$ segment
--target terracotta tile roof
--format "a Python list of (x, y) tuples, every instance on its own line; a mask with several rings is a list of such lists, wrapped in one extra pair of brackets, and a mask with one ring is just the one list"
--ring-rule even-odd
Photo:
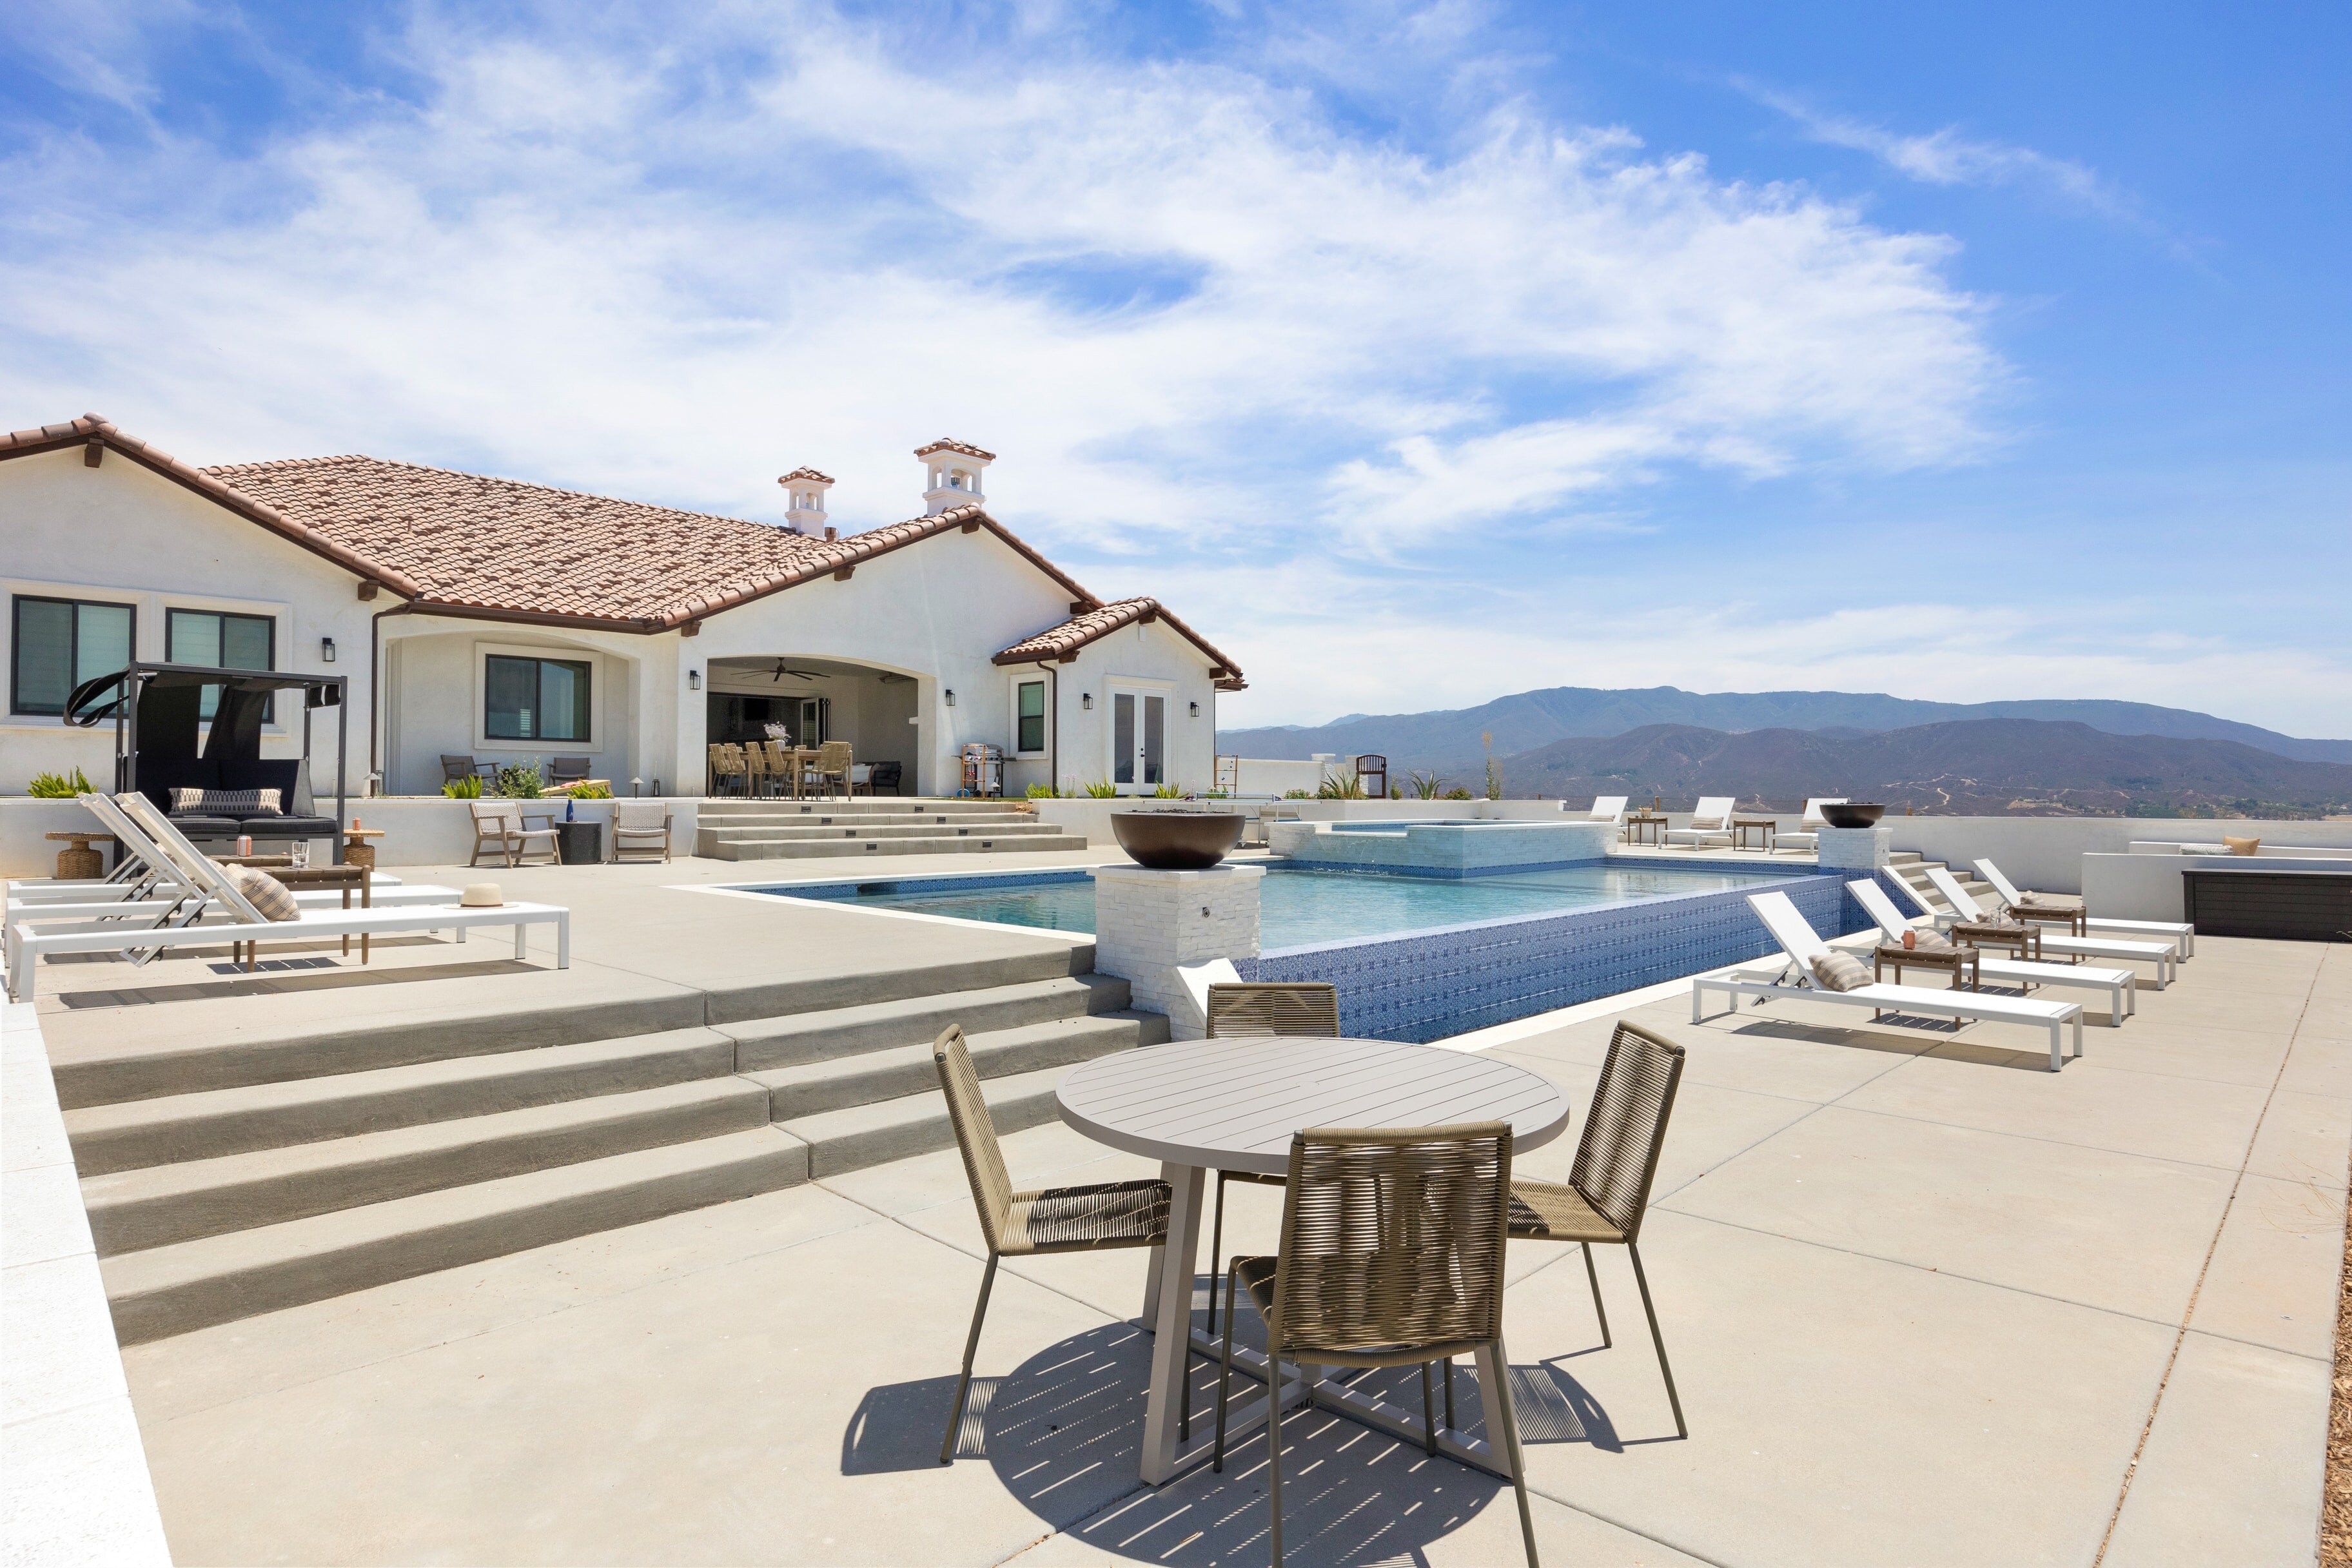
[(1238, 666), (1153, 598), (1141, 597), (1100, 605), (1036, 634), (994, 655), (992, 663), (1001, 665), (1074, 661), (1083, 647), (1129, 625), (1162, 621), (1212, 660), (1212, 674), (1218, 689), (1239, 691), (1246, 687)]
[(946, 437), (941, 437), (915, 450), (914, 455), (920, 458), (942, 450), (951, 451), (986, 461), (993, 461), (995, 455), (974, 446)]
[(832, 478), (810, 467), (803, 467), (779, 477), (777, 483), (783, 484), (797, 480), (810, 480), (829, 485), (837, 482)]

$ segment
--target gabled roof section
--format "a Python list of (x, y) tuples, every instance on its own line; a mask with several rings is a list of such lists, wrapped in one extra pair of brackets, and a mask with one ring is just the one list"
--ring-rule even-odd
[(1246, 686), (1238, 666), (1153, 598), (1140, 597), (1097, 605), (995, 654), (992, 662), (998, 666), (1075, 661), (1083, 647), (1127, 626), (1162, 621), (1211, 660), (1213, 682), (1220, 690), (1243, 690)]
[(668, 630), (801, 584), (845, 574), (860, 563), (951, 530), (994, 534), (1080, 604), (1101, 602), (975, 504), (827, 542), (765, 523), (355, 455), (195, 468), (129, 436), (95, 414), (0, 437), (0, 458), (100, 444), (400, 595), (420, 612), (654, 633)]
[(403, 597), (414, 599), (425, 595), (423, 584), (402, 570), (373, 560), (307, 521), (289, 516), (267, 502), (245, 493), (205, 470), (194, 468), (137, 438), (125, 435), (102, 416), (92, 412), (69, 422), (17, 431), (0, 438), (0, 460), (67, 448), (98, 447), (121, 455), (365, 579), (380, 582)]

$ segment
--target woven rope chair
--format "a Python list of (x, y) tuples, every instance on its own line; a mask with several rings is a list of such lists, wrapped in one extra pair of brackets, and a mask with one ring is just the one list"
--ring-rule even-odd
[(1512, 1183), (1509, 1234), (1513, 1238), (1580, 1244), (1606, 1349), (1612, 1344), (1591, 1255), (1593, 1244), (1627, 1247), (1679, 1435), (1687, 1438), (1687, 1429), (1637, 1247), (1638, 1237), (1685, 1057), (1682, 1047), (1639, 1026), (1620, 1021), (1604, 1062), (1567, 1185), (1524, 1179)]
[[(1328, 983), (1223, 983), (1208, 986), (1205, 1035), (1212, 1039), (1237, 1037), (1339, 1037), (1341, 1033), (1335, 986)], [(1229, 1182), (1283, 1186), (1284, 1176), (1222, 1170), (1218, 1171), (1210, 1257), (1213, 1273), (1221, 1252), (1225, 1189)], [(1218, 1332), (1217, 1290), (1213, 1279), (1208, 1320), (1209, 1333)], [(1180, 1413), (1180, 1437), (1189, 1437), (1189, 1382)]]
[(837, 781), (843, 796), (850, 795), (850, 771), (854, 763), (854, 749), (848, 742), (825, 741), (820, 744), (813, 771), (817, 784), (829, 798)]
[(961, 1027), (951, 1025), (934, 1040), (935, 1063), (989, 1252), (940, 1457), (941, 1465), (952, 1462), (981, 1330), (1000, 1258), (1160, 1246), (1166, 1242), (1171, 1189), (1165, 1181), (1143, 1180), (1024, 1192), (1013, 1190), (974, 1067)]
[[(1323, 1366), (1391, 1367), (1420, 1364), (1425, 1420), (1430, 1414), (1430, 1363), (1466, 1352), (1487, 1352), (1496, 1408), (1487, 1413), (1489, 1432), (1509, 1460), (1530, 1568), (1538, 1561), (1501, 1333), (1506, 1226), (1510, 1207), (1512, 1130), (1506, 1122), (1426, 1129), (1305, 1131), (1293, 1136), (1278, 1257), (1234, 1257), (1226, 1279), (1226, 1316), (1230, 1326), (1236, 1288), (1245, 1289), (1265, 1323), (1268, 1377), (1267, 1430), (1273, 1563), (1282, 1563), (1281, 1364), (1285, 1359)], [(1213, 1468), (1223, 1471), (1232, 1359), (1230, 1331), (1222, 1355)]]

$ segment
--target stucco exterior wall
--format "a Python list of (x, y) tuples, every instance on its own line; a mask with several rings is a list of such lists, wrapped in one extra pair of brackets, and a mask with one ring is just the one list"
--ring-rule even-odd
[[(350, 679), (350, 792), (363, 793), (367, 768), (367, 658), (370, 617), (396, 600), (359, 601), (356, 576), (114, 452), (91, 469), (78, 448), (0, 460), (0, 710), (11, 706), (13, 638), (5, 634), (16, 594), (133, 605), (136, 655), (154, 661), (166, 658), (166, 610), (173, 608), (234, 611), (274, 617), (277, 668)], [(101, 787), (111, 780), (112, 722), (89, 729), (69, 728), (56, 718), (0, 711), (0, 793), (21, 793), (33, 774), (79, 767)], [(313, 786), (321, 795), (333, 790), (335, 714), (323, 709), (313, 715)], [(287, 758), (300, 754), (300, 707), (280, 702), (278, 721), (264, 731), (264, 755)], [(321, 638), (333, 638), (339, 658), (331, 665), (321, 658)]]

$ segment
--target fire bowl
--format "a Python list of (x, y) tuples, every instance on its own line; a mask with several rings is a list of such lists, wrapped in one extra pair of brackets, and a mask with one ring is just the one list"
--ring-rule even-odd
[(1138, 863), (1150, 869), (1205, 869), (1215, 866), (1241, 841), (1246, 818), (1233, 813), (1115, 812), (1110, 816), (1118, 845)]

